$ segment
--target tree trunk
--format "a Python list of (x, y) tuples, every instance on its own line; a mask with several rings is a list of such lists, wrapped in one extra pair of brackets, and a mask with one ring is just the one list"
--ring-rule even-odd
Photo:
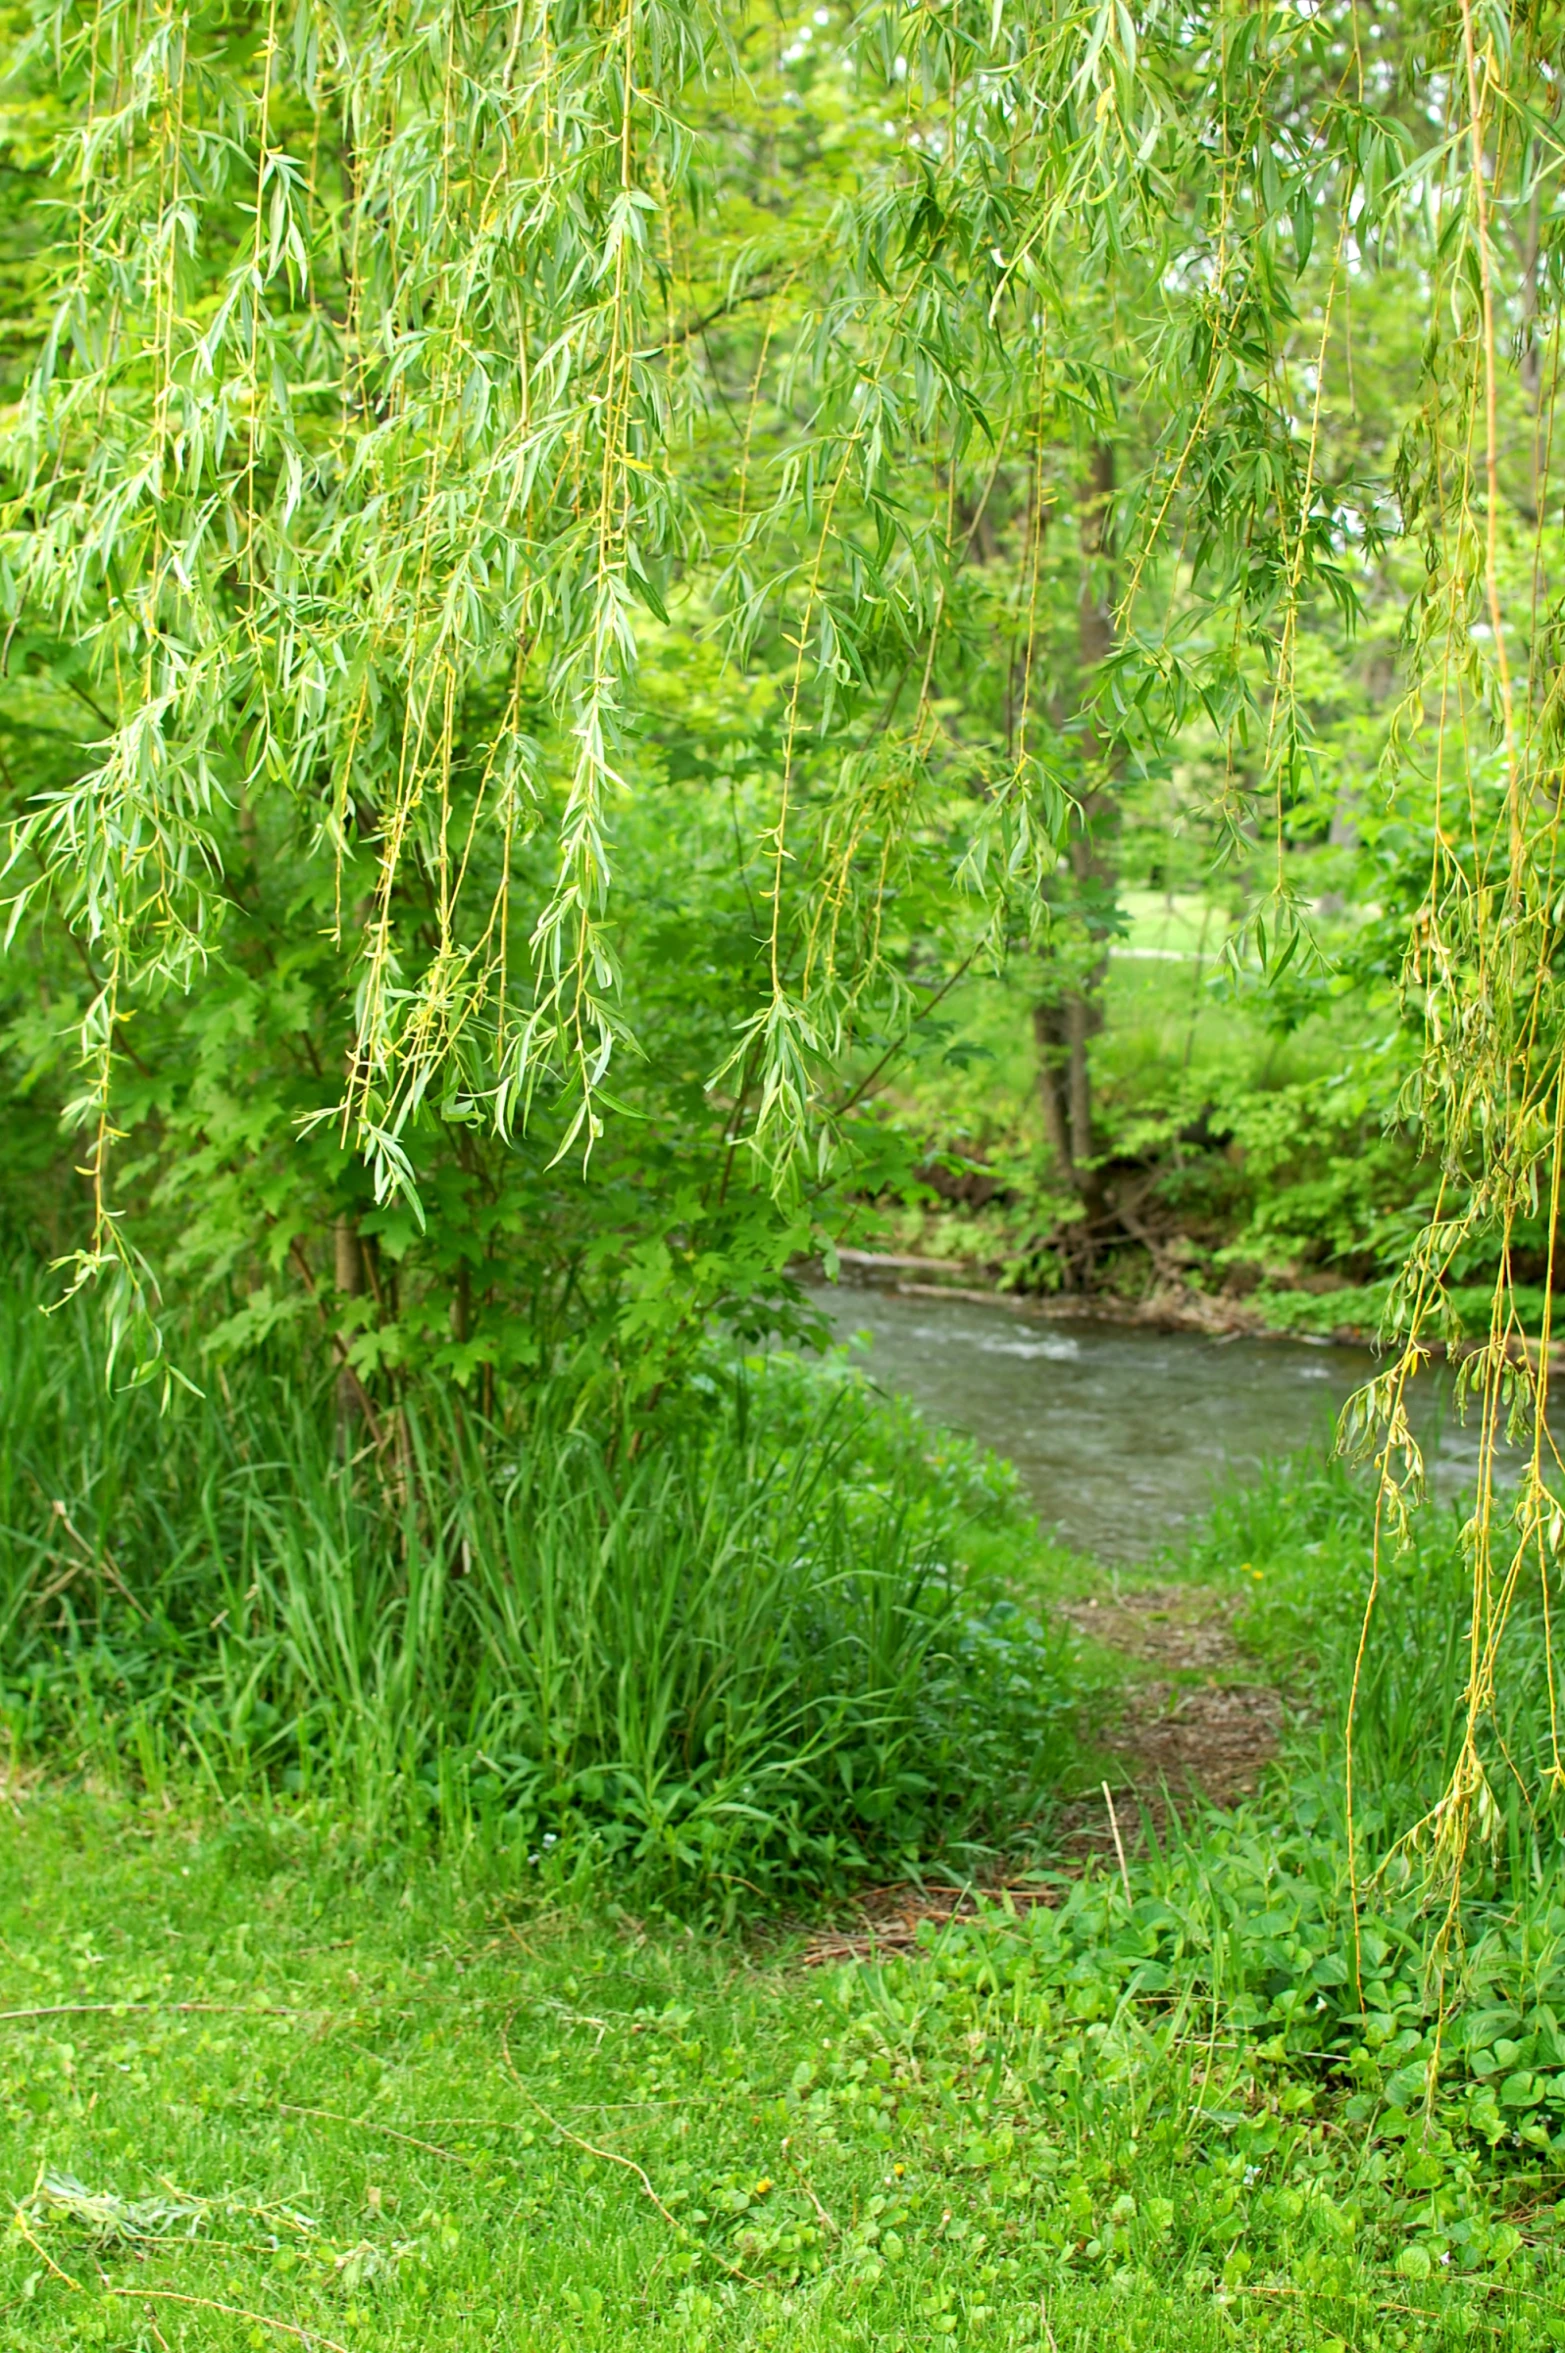
[[(1034, 1029), (1039, 1048), (1040, 1096), (1049, 1143), (1070, 1186), (1086, 1200), (1096, 1197), (1090, 1167), (1094, 1154), (1089, 1046), (1103, 1019), (1098, 994), (1107, 969), (1106, 951), (1093, 963), (1082, 984), (1034, 1007)], [(1110, 510), (1115, 484), (1115, 457), (1110, 444), (1094, 444), (1078, 510), (1081, 565), (1078, 604), (1078, 654), (1082, 697), (1113, 646), (1113, 596)], [(1100, 777), (1104, 748), (1095, 727), (1088, 725), (1085, 743), (1088, 780), (1068, 857), (1078, 892), (1111, 884), (1115, 874), (1105, 839), (1112, 810)]]
[[(354, 1298), (362, 1295), (366, 1285), (363, 1248), (356, 1224), (346, 1215), (337, 1218), (333, 1231), (335, 1288), (340, 1297)], [(364, 1403), (362, 1386), (344, 1357), (337, 1376), (336, 1393), (338, 1420), (345, 1439), (362, 1414)], [(345, 1348), (347, 1344), (339, 1339), (339, 1346)]]
[(1061, 1002), (1041, 1001), (1033, 1007), (1033, 1025), (1037, 1047), (1040, 1100), (1048, 1143), (1055, 1159), (1073, 1190), (1077, 1185), (1070, 1110), (1069, 1049), (1064, 1018), (1064, 1006)]

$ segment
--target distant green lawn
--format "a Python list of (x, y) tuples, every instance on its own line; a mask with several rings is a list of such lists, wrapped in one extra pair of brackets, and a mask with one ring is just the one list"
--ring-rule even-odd
[[(8, 1806), (0, 1836), (0, 2146), (13, 2221), (0, 2263), (0, 2345), (17, 2348), (446, 2348), (1051, 2346), (1063, 2353), (1193, 2353), (1205, 2348), (1542, 2346), (1565, 2342), (1549, 2205), (1532, 2179), (1517, 2228), (1466, 2190), (1447, 2198), (1445, 2238), (1420, 2213), (1416, 2155), (1396, 2192), (1367, 2138), (1314, 2117), (1315, 2093), (1235, 2040), (1214, 2009), (1139, 2016), (1079, 1959), (1059, 1978), (1002, 1921), (892, 1968), (802, 1969), (795, 1944), (747, 1948), (572, 1905), (479, 1896), (397, 1855), (356, 1859), (317, 1822), (249, 1826), (86, 1797), (31, 1794)], [(1105, 1938), (1124, 1899), (1109, 1885), (1099, 1908)]]
[(1209, 967), (1217, 960), (1235, 922), (1228, 909), (1197, 894), (1165, 894), (1161, 892), (1129, 890), (1121, 892), (1119, 902), (1128, 926), (1123, 945), (1128, 949), (1205, 957)]

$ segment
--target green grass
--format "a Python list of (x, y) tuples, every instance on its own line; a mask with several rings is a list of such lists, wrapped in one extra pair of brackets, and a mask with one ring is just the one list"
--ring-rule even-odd
[[(1048, 1879), (1048, 1800), (1094, 1770), (1094, 1683), (1039, 1610), (1091, 1572), (1037, 1544), (1002, 1473), (843, 1379), (782, 1364), (695, 1390), (641, 1449), (532, 1427), (431, 1440), (401, 1500), (348, 1474), (282, 1390), (242, 1384), (167, 1423), (104, 1388), (83, 1326), (24, 1327), (11, 1354), (0, 1462), (9, 1543), (0, 1650), (13, 1762), (0, 1817), (0, 2169), (15, 2218), (0, 2255), (0, 2346), (399, 2348), (1011, 2346), (1138, 2353), (1565, 2345), (1565, 1886), (1556, 1820), (1504, 1776), (1501, 1744), (1531, 1780), (1548, 1755), (1541, 1611), (1524, 1595), (1503, 1657), (1496, 1838), (1471, 1856), (1457, 1938), (1442, 1951), (1417, 1860), (1349, 1895), (1339, 1732), (1367, 1577), (1367, 1491), (1340, 1469), (1297, 1464), (1224, 1501), (1179, 1558), (1146, 1571), (1230, 1592), (1247, 1641), (1299, 1710), (1284, 1756), (1254, 1805), (1230, 1817), (1194, 1811), (1117, 1872)], [(1362, 1689), (1359, 1828), (1371, 1863), (1436, 1793), (1449, 1756), (1466, 1595), (1454, 1520), (1432, 1514), (1412, 1552), (1388, 1562)], [(1049, 1901), (926, 1932), (916, 1956), (809, 1970), (789, 1916), (870, 1870), (982, 1865), (989, 1838)], [(649, 1836), (640, 1758), (692, 1793), (669, 1841)], [(432, 1464), (469, 1474), (436, 1510)], [(745, 1741), (752, 1795), (724, 1778)]]
[[(1341, 1844), (1341, 1739), (1370, 1586), (1372, 1513), (1370, 1480), (1338, 1463), (1281, 1466), (1221, 1500), (1183, 1554), (1182, 1571), (1206, 1583), (1231, 1586), (1242, 1604), (1236, 1626), (1261, 1662), (1307, 1712), (1292, 1758), (1294, 1789), (1305, 1776), (1333, 1817), (1332, 1844)], [(1381, 1576), (1365, 1641), (1355, 1733), (1359, 1820), (1372, 1857), (1438, 1799), (1456, 1757), (1471, 1616), (1471, 1576), (1460, 1532), (1464, 1506), (1430, 1504), (1414, 1518), (1408, 1547), (1383, 1546)], [(1494, 1895), (1525, 1903), (1528, 1888), (1558, 1870), (1565, 1813), (1547, 1794), (1553, 1758), (1548, 1630), (1534, 1562), (1520, 1580), (1496, 1658), (1497, 1708), (1480, 1730), (1480, 1750), (1495, 1798), (1494, 1837), (1475, 1847), (1469, 1875)], [(1557, 1571), (1549, 1607), (1558, 1630), (1559, 1600)], [(1504, 1553), (1504, 1524), (1496, 1530), (1497, 1552)]]
[[(1315, 1711), (1257, 1805), (1233, 1817), (1195, 1815), (1133, 1861), (1129, 1902), (1113, 1871), (1053, 1884), (1053, 1903), (925, 1933), (916, 1957), (806, 1970), (795, 1931), (714, 1935), (627, 1900), (635, 1882), (579, 1835), (546, 1848), (526, 1871), (475, 1822), (436, 1849), (366, 1827), (339, 1798), (211, 1800), (187, 1765), (138, 1797), (15, 1782), (0, 1841), (0, 2009), (0, 2175), (18, 2213), (0, 2268), (0, 2345), (157, 2347), (280, 2344), (439, 2348), (1029, 2346), (1069, 2353), (1542, 2346), (1565, 2343), (1565, 1887), (1544, 1825), (1512, 1815), (1495, 1851), (1477, 1856), (1443, 1984), (1428, 1973), (1432, 1918), (1406, 1876), (1366, 1890), (1356, 1981), (1331, 1713), (1340, 1703), (1363, 1588), (1365, 1497), (1342, 1472), (1300, 1468), (1225, 1503), (1173, 1572), (1247, 1596), (1246, 1635)], [(1460, 1568), (1449, 1523), (1434, 1522), (1384, 1596), (1363, 1711), (1372, 1839), (1434, 1786), (1451, 1692)], [(1522, 1617), (1509, 1667), (1509, 1740), (1525, 1761), (1540, 1737), (1537, 1627)]]
[(478, 2348), (1033, 2346), (1087, 2349), (1547, 2346), (1563, 2342), (1559, 2221), (1535, 2149), (1491, 2148), (1451, 2106), (1427, 2139), (1417, 2100), (1395, 2105), (1395, 2011), (1372, 2002), (1335, 2075), (1309, 2049), (1318, 2000), (1350, 2013), (1322, 1943), (1301, 1855), (1240, 1822), (1195, 1853), (1141, 1865), (1133, 1915), (1114, 1881), (1090, 1880), (1061, 1911), (946, 1931), (911, 1961), (806, 1971), (789, 1943), (750, 1947), (540, 1895), (520, 1902), (465, 1870), (358, 1847), (316, 1812), (233, 1815), (40, 1791), (12, 1803), (0, 1843), (4, 2005), (0, 2031), (0, 2176), (18, 2217), (0, 2245), (0, 2344), (18, 2349), (287, 2346)]

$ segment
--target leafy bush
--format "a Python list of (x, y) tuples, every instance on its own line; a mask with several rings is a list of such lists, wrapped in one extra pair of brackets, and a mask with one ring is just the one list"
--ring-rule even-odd
[(0, 1373), (0, 1677), (14, 1738), (29, 1749), (117, 1759), (153, 1780), (188, 1757), (224, 1792), (257, 1778), (293, 1789), (331, 1784), (371, 1820), (474, 1822), (530, 1850), (569, 1833), (667, 1883), (776, 1895), (1002, 1837), (1045, 1805), (1066, 1753), (1070, 1691), (1061, 1643), (1014, 1599), (1009, 1582), (1034, 1541), (1007, 1476), (966, 1446), (931, 1440), (910, 1408), (881, 1400), (842, 1365), (717, 1361), (636, 1430), (573, 1428), (564, 1396), (542, 1393), (525, 1426), (488, 1429), (450, 1407), (404, 1411), (395, 1461), (343, 1463), (328, 1404), (303, 1392), (294, 1367), (233, 1369), (220, 1397), (182, 1399), (163, 1421), (147, 1391), (110, 1391), (86, 1315), (46, 1320), (12, 1297)]
[[(1253, 1305), (1274, 1329), (1304, 1335), (1328, 1336), (1347, 1328), (1375, 1338), (1381, 1330), (1394, 1286), (1391, 1279), (1316, 1293), (1285, 1289), (1262, 1289), (1253, 1296)], [(1492, 1284), (1454, 1284), (1444, 1295), (1443, 1307), (1458, 1333), (1469, 1340), (1482, 1342), (1488, 1338), (1495, 1291)], [(1540, 1287), (1516, 1283), (1510, 1297), (1525, 1329), (1534, 1335), (1541, 1330), (1546, 1296)]]

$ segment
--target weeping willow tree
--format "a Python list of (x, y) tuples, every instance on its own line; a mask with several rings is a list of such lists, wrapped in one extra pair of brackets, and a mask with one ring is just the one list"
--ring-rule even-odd
[[(1407, 584), (1400, 699), (1381, 784), (1434, 809), (1434, 856), (1404, 966), (1426, 1038), (1410, 1112), (1443, 1179), (1392, 1309), (1392, 1359), (1361, 1403), (1392, 1535), (1422, 1476), (1406, 1396), (1440, 1332), (1446, 1271), (1478, 1234), (1502, 1247), (1491, 1333), (1464, 1364), (1482, 1431), (1466, 1745), (1431, 1832), (1452, 1859), (1491, 1804), (1483, 1759), (1501, 1636), (1522, 1579), (1550, 1580), (1565, 1520), (1548, 1420), (1549, 1349), (1522, 1340), (1507, 1255), (1519, 1219), (1557, 1225), (1562, 1165), (1560, 523), (1554, 453), (1561, 283), (1558, 7), (965, 0), (781, 18), (741, 0), (263, 0), (75, 0), (36, 17), (18, 71), (57, 133), (42, 350), (6, 430), (5, 593), (13, 632), (50, 647), (94, 720), (82, 758), (15, 812), (11, 927), (65, 926), (91, 961), (75, 1103), (96, 1214), (77, 1274), (104, 1282), (127, 1329), (151, 1328), (142, 1267), (112, 1190), (138, 1025), (221, 962), (264, 830), (285, 810), (291, 859), (327, 893), (346, 1035), (308, 1115), (364, 1167), (376, 1199), (424, 1208), (419, 1136), (431, 1117), (507, 1142), (546, 1120), (554, 1155), (591, 1161), (641, 1039), (614, 894), (646, 757), (649, 650), (698, 643), (773, 697), (764, 761), (733, 821), (754, 890), (755, 966), (707, 1076), (727, 1158), (780, 1199), (828, 1171), (866, 1054), (898, 1039), (931, 1000), (896, 943), (909, 892), (945, 890), (955, 971), (1030, 941), (1079, 1053), (1102, 949), (1091, 910), (1111, 858), (1115, 790), (1198, 728), (1220, 747), (1216, 815), (1271, 871), (1229, 953), (1276, 972), (1317, 953), (1284, 857), (1287, 817), (1319, 767), (1299, 649), (1312, 611), (1351, 617), (1376, 566)], [(1330, 439), (1323, 404), (1354, 411), (1355, 321), (1394, 272), (1419, 320), (1400, 436)], [(1529, 1469), (1502, 1512), (1493, 1473), (1506, 1427), (1526, 1432)]]

